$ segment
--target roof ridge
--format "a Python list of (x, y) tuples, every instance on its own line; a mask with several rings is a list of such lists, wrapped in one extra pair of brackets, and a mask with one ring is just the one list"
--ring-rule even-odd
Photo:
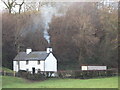
[(45, 51), (31, 51), (34, 52), (47, 52)]
[(50, 54), (45, 51), (35, 51), (33, 52), (29, 53), (31, 54), (26, 54), (26, 52), (19, 52), (19, 54), (17, 54), (17, 56), (13, 59), (16, 60), (26, 60), (30, 59), (35, 60), (33, 59), (41, 60), (45, 60), (46, 58), (46, 57)]
[[(34, 52), (48, 52), (46, 51), (31, 51)], [(24, 51), (20, 52), (18, 53), (27, 53)]]

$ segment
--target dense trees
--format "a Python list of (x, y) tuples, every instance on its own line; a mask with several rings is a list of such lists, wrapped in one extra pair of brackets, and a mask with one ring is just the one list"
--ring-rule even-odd
[[(49, 27), (48, 29), (50, 37), (50, 44), (53, 49), (54, 54), (58, 60), (58, 69), (79, 69), (81, 65), (85, 64), (90, 65), (106, 65), (110, 67), (117, 67), (118, 61), (117, 63), (118, 57), (117, 59), (118, 52), (117, 47), (118, 49), (118, 42), (117, 44), (118, 38), (118, 33), (117, 29), (118, 25), (118, 13), (117, 15), (118, 8), (114, 7), (115, 3), (110, 3), (106, 5), (103, 3), (87, 3), (80, 2), (82, 3), (67, 3), (66, 7), (59, 8), (58, 12), (53, 17), (50, 23), (49, 22)], [(3, 43), (2, 47), (3, 51), (3, 66), (7, 67), (12, 68), (12, 61), (16, 54), (20, 51), (25, 51), (25, 49), (29, 47), (33, 49), (34, 50), (45, 50), (46, 47), (48, 47), (48, 43), (46, 39), (44, 37), (44, 30), (45, 28), (39, 7), (33, 7), (36, 5), (40, 5), (40, 8), (42, 5), (39, 1), (39, 4), (31, 4), (34, 6), (29, 9), (26, 4), (26, 11), (23, 13), (15, 14), (11, 14), (3, 13), (2, 18)]]
[(45, 50), (45, 49), (47, 46), (48, 45), (47, 42), (43, 36), (44, 24), (43, 26), (42, 18), (40, 14), (41, 13), (26, 12), (28, 13), (20, 14), (16, 14), (18, 15), (13, 14), (9, 14), (5, 13), (2, 14), (2, 52), (3, 50), (2, 55), (2, 65), (5, 67), (11, 68), (12, 70), (12, 61), (18, 52), (22, 51), (26, 51), (24, 50), (29, 47), (33, 49), (34, 50)]
[[(108, 7), (103, 5), (100, 9), (99, 7), (99, 3), (74, 3), (67, 11), (65, 16), (57, 16), (53, 17), (52, 22), (51, 21), (49, 32), (51, 36), (51, 44), (57, 57), (58, 57), (59, 63), (66, 63), (66, 65), (61, 66), (64, 67), (69, 63), (74, 64), (74, 65), (77, 64), (79, 68), (79, 66), (84, 64), (91, 65), (106, 65), (110, 67), (117, 67), (117, 16), (117, 9), (111, 8), (110, 6)], [(59, 67), (61, 67), (60, 65), (62, 64), (59, 64)]]
[[(2, 17), (2, 65), (6, 67), (10, 67), (9, 68), (11, 67), (12, 69), (12, 61), (15, 55), (16, 51), (14, 45), (15, 37), (14, 32), (15, 34), (14, 30), (15, 32), (15, 27), (16, 21), (14, 16), (13, 18), (13, 15), (4, 14)], [(12, 22), (14, 23), (11, 23)]]
[(48, 46), (48, 44), (43, 35), (40, 31), (36, 30), (38, 31), (33, 32), (29, 32), (22, 38), (22, 42), (24, 46), (24, 49), (29, 47), (33, 49), (35, 51), (42, 51), (46, 50), (46, 49)]

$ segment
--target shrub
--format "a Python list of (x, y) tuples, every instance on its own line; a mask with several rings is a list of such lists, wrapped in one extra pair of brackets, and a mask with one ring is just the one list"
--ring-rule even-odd
[(18, 76), (21, 77), (26, 78), (28, 74), (28, 72), (24, 70), (19, 70), (18, 72)]
[(38, 81), (39, 80), (45, 80), (46, 78), (43, 74), (39, 73), (40, 74), (28, 74), (27, 79), (32, 80)]
[(45, 80), (46, 78), (44, 74), (40, 73), (35, 74), (31, 74), (31, 73), (24, 70), (20, 70), (18, 73), (18, 76), (21, 77), (31, 80)]

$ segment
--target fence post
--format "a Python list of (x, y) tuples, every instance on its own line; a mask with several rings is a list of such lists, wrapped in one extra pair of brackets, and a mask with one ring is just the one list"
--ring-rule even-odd
[(15, 78), (16, 75), (15, 74), (17, 73), (13, 72)]

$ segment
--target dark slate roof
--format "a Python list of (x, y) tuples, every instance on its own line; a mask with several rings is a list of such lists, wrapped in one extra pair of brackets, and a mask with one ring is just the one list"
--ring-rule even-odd
[(34, 51), (36, 52), (32, 52), (28, 54), (25, 53), (27, 52), (21, 52), (18, 54), (17, 55), (14, 59), (15, 60), (45, 60), (49, 54), (50, 53), (48, 53), (45, 51)]

